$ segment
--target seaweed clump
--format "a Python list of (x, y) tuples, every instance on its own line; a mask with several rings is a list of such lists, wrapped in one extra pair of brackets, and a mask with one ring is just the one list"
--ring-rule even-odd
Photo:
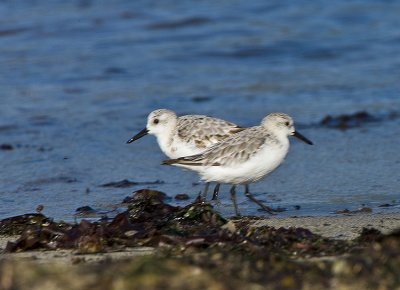
[(29, 213), (27, 214), (19, 215), (14, 217), (6, 218), (0, 221), (0, 235), (10, 236), (13, 235), (18, 235), (22, 233), (27, 227), (32, 226), (39, 225), (43, 225), (53, 222), (48, 218), (40, 213)]
[(271, 227), (254, 227), (252, 219), (227, 220), (214, 211), (211, 205), (200, 201), (196, 201), (184, 207), (172, 206), (165, 202), (166, 194), (153, 190), (143, 189), (137, 191), (129, 198), (124, 200), (128, 205), (128, 210), (115, 216), (111, 221), (102, 220), (93, 222), (82, 220), (78, 223), (71, 224), (62, 222), (58, 223), (40, 214), (27, 215), (10, 218), (0, 221), (0, 228), (3, 233), (20, 233), (20, 237), (14, 242), (8, 242), (5, 252), (16, 252), (37, 249), (75, 249), (80, 253), (92, 253), (113, 251), (122, 247), (149, 246), (184, 252), (188, 249), (225, 248), (232, 250), (237, 249), (249, 252), (254, 251), (259, 255), (258, 250), (289, 255), (301, 256), (306, 255), (321, 255), (321, 248), (323, 254), (342, 253), (349, 247), (346, 242), (326, 239), (303, 228), (276, 229)]
[(353, 114), (344, 114), (336, 116), (331, 116), (329, 115), (320, 121), (320, 124), (327, 127), (339, 129), (344, 130), (352, 128), (359, 127), (364, 123), (375, 122), (379, 121), (380, 119), (376, 117), (365, 111), (360, 111)]
[(337, 260), (331, 265), (331, 272), (342, 284), (347, 286), (347, 289), (399, 289), (400, 285), (400, 229), (395, 231), (388, 235), (384, 235), (378, 231), (373, 229), (364, 229), (360, 237), (355, 240), (356, 246), (350, 255), (343, 259)]
[[(74, 224), (57, 223), (40, 214), (30, 216), (10, 218), (0, 221), (0, 228), (5, 232), (13, 232), (13, 225), (21, 234), (17, 241), (8, 243), (5, 252), (17, 252), (38, 249), (72, 249), (79, 254), (111, 252), (129, 247), (150, 246), (156, 248), (153, 255), (108, 263), (106, 268), (103, 264), (86, 265), (85, 271), (70, 270), (61, 269), (59, 273), (52, 268), (24, 267), (40, 275), (41, 279), (34, 279), (35, 275), (19, 271), (19, 265), (7, 264), (0, 261), (0, 270), (14, 268), (14, 277), (18, 276), (13, 289), (24, 289), (18, 286), (22, 282), (39, 290), (46, 272), (48, 280), (65, 278), (66, 272), (75, 275), (69, 279), (83, 283), (78, 287), (84, 288), (93, 285), (92, 279), (84, 279), (88, 273), (96, 276), (97, 289), (112, 289), (116, 284), (122, 289), (283, 289), (329, 289), (333, 285), (338, 289), (367, 289), (371, 284), (380, 289), (394, 289), (400, 286), (400, 230), (387, 236), (373, 229), (365, 229), (359, 238), (352, 241), (334, 240), (321, 237), (304, 228), (275, 228), (267, 226), (255, 226), (254, 219), (246, 218), (227, 220), (214, 211), (210, 204), (197, 201), (184, 207), (172, 206), (166, 203), (167, 197), (163, 192), (145, 189), (136, 192), (124, 201), (128, 204), (128, 210), (115, 216), (111, 221), (102, 220), (95, 222), (84, 220)], [(10, 281), (0, 273), (0, 286), (3, 281)]]

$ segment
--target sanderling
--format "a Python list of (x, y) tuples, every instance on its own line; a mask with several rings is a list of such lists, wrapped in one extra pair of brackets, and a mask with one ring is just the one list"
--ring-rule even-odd
[[(230, 191), (236, 214), (240, 216), (236, 201), (236, 194), (235, 187), (239, 184), (247, 185), (260, 180), (265, 177), (279, 166), (283, 161), (289, 149), (289, 141), (288, 136), (292, 135), (312, 146), (312, 142), (296, 131), (291, 117), (282, 113), (273, 113), (266, 116), (262, 121), (260, 126), (250, 127), (239, 132), (212, 146), (200, 154), (162, 161), (162, 164), (180, 166), (196, 171), (200, 174), (202, 180), (206, 182), (212, 182), (233, 184)], [(274, 210), (260, 202), (251, 194), (246, 186), (245, 195), (251, 200), (256, 203), (263, 209), (272, 214)]]
[[(184, 156), (199, 154), (211, 146), (242, 130), (242, 128), (230, 122), (212, 117), (201, 115), (186, 115), (178, 117), (173, 111), (165, 109), (159, 109), (152, 112), (148, 115), (147, 124), (145, 128), (126, 142), (131, 143), (140, 138), (148, 134), (155, 135), (160, 148), (169, 158), (178, 158)], [(214, 190), (213, 200), (215, 199), (219, 190), (219, 184), (217, 184)], [(206, 183), (203, 193), (205, 199), (208, 189), (208, 183)]]

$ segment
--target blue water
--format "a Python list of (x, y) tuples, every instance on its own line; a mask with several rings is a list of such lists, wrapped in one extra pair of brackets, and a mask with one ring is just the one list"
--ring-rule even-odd
[[(288, 208), (282, 215), (329, 215), (335, 210), (344, 208), (355, 209), (366, 203), (374, 212), (387, 211), (377, 205), (400, 200), (399, 180), (400, 158), (398, 151), (400, 119), (387, 120), (344, 131), (314, 125), (328, 114), (349, 114), (363, 110), (375, 115), (400, 111), (400, 1), (195, 1), (51, 1), (37, 0), (33, 1), (0, 1), (0, 144), (11, 144), (14, 150), (0, 150), (0, 218), (34, 211), (38, 204), (44, 204), (44, 213), (57, 219), (72, 220), (76, 208), (86, 205), (103, 210), (111, 210), (134, 190), (147, 186), (127, 188), (103, 188), (100, 184), (127, 179), (137, 182), (163, 180), (163, 184), (148, 186), (165, 192), (172, 197), (179, 193), (188, 193), (192, 200), (202, 188), (196, 174), (158, 165), (164, 158), (153, 137), (147, 137), (129, 145), (124, 142), (145, 126), (147, 113), (158, 108), (170, 108), (181, 114), (193, 113), (217, 116), (244, 126), (257, 125), (266, 114), (280, 110), (293, 116), (300, 132), (314, 142), (316, 146), (308, 146), (293, 139), (291, 150), (284, 164), (268, 178), (251, 186), (252, 193), (272, 206)], [(217, 209), (228, 216), (233, 214), (227, 186), (223, 186), (220, 194), (222, 205), (216, 205)], [(243, 214), (263, 215), (255, 206), (239, 194), (239, 206)], [(172, 203), (185, 204), (190, 201), (178, 202), (171, 199)], [(396, 206), (389, 210), (400, 211)]]

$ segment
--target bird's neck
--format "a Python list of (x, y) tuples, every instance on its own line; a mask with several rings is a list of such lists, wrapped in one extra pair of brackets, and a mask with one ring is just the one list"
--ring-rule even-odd
[(160, 147), (160, 148), (163, 152), (165, 154), (169, 157), (172, 158), (171, 155), (173, 155), (172, 152), (173, 148), (172, 150), (173, 137), (175, 132), (175, 130), (171, 130), (170, 133), (159, 134), (155, 137), (157, 137), (157, 141)]
[(270, 137), (274, 138), (277, 142), (278, 145), (279, 143), (279, 146), (289, 148), (289, 144), (290, 145), (288, 137), (286, 133), (276, 132), (269, 132)]

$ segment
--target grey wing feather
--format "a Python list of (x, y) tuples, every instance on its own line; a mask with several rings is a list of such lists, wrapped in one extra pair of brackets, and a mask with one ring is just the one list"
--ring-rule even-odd
[(178, 130), (178, 135), (185, 140), (188, 140), (188, 142), (193, 142), (199, 148), (206, 148), (223, 140), (234, 134), (243, 130), (243, 129), (235, 124), (219, 119), (201, 115), (188, 115), (179, 117), (177, 126)]
[(235, 165), (246, 161), (263, 147), (266, 137), (264, 134), (260, 134), (260, 130), (256, 129), (259, 127), (252, 127), (236, 134), (212, 146), (202, 153), (195, 155), (166, 161), (162, 164), (181, 164), (193, 166), (224, 166)]

